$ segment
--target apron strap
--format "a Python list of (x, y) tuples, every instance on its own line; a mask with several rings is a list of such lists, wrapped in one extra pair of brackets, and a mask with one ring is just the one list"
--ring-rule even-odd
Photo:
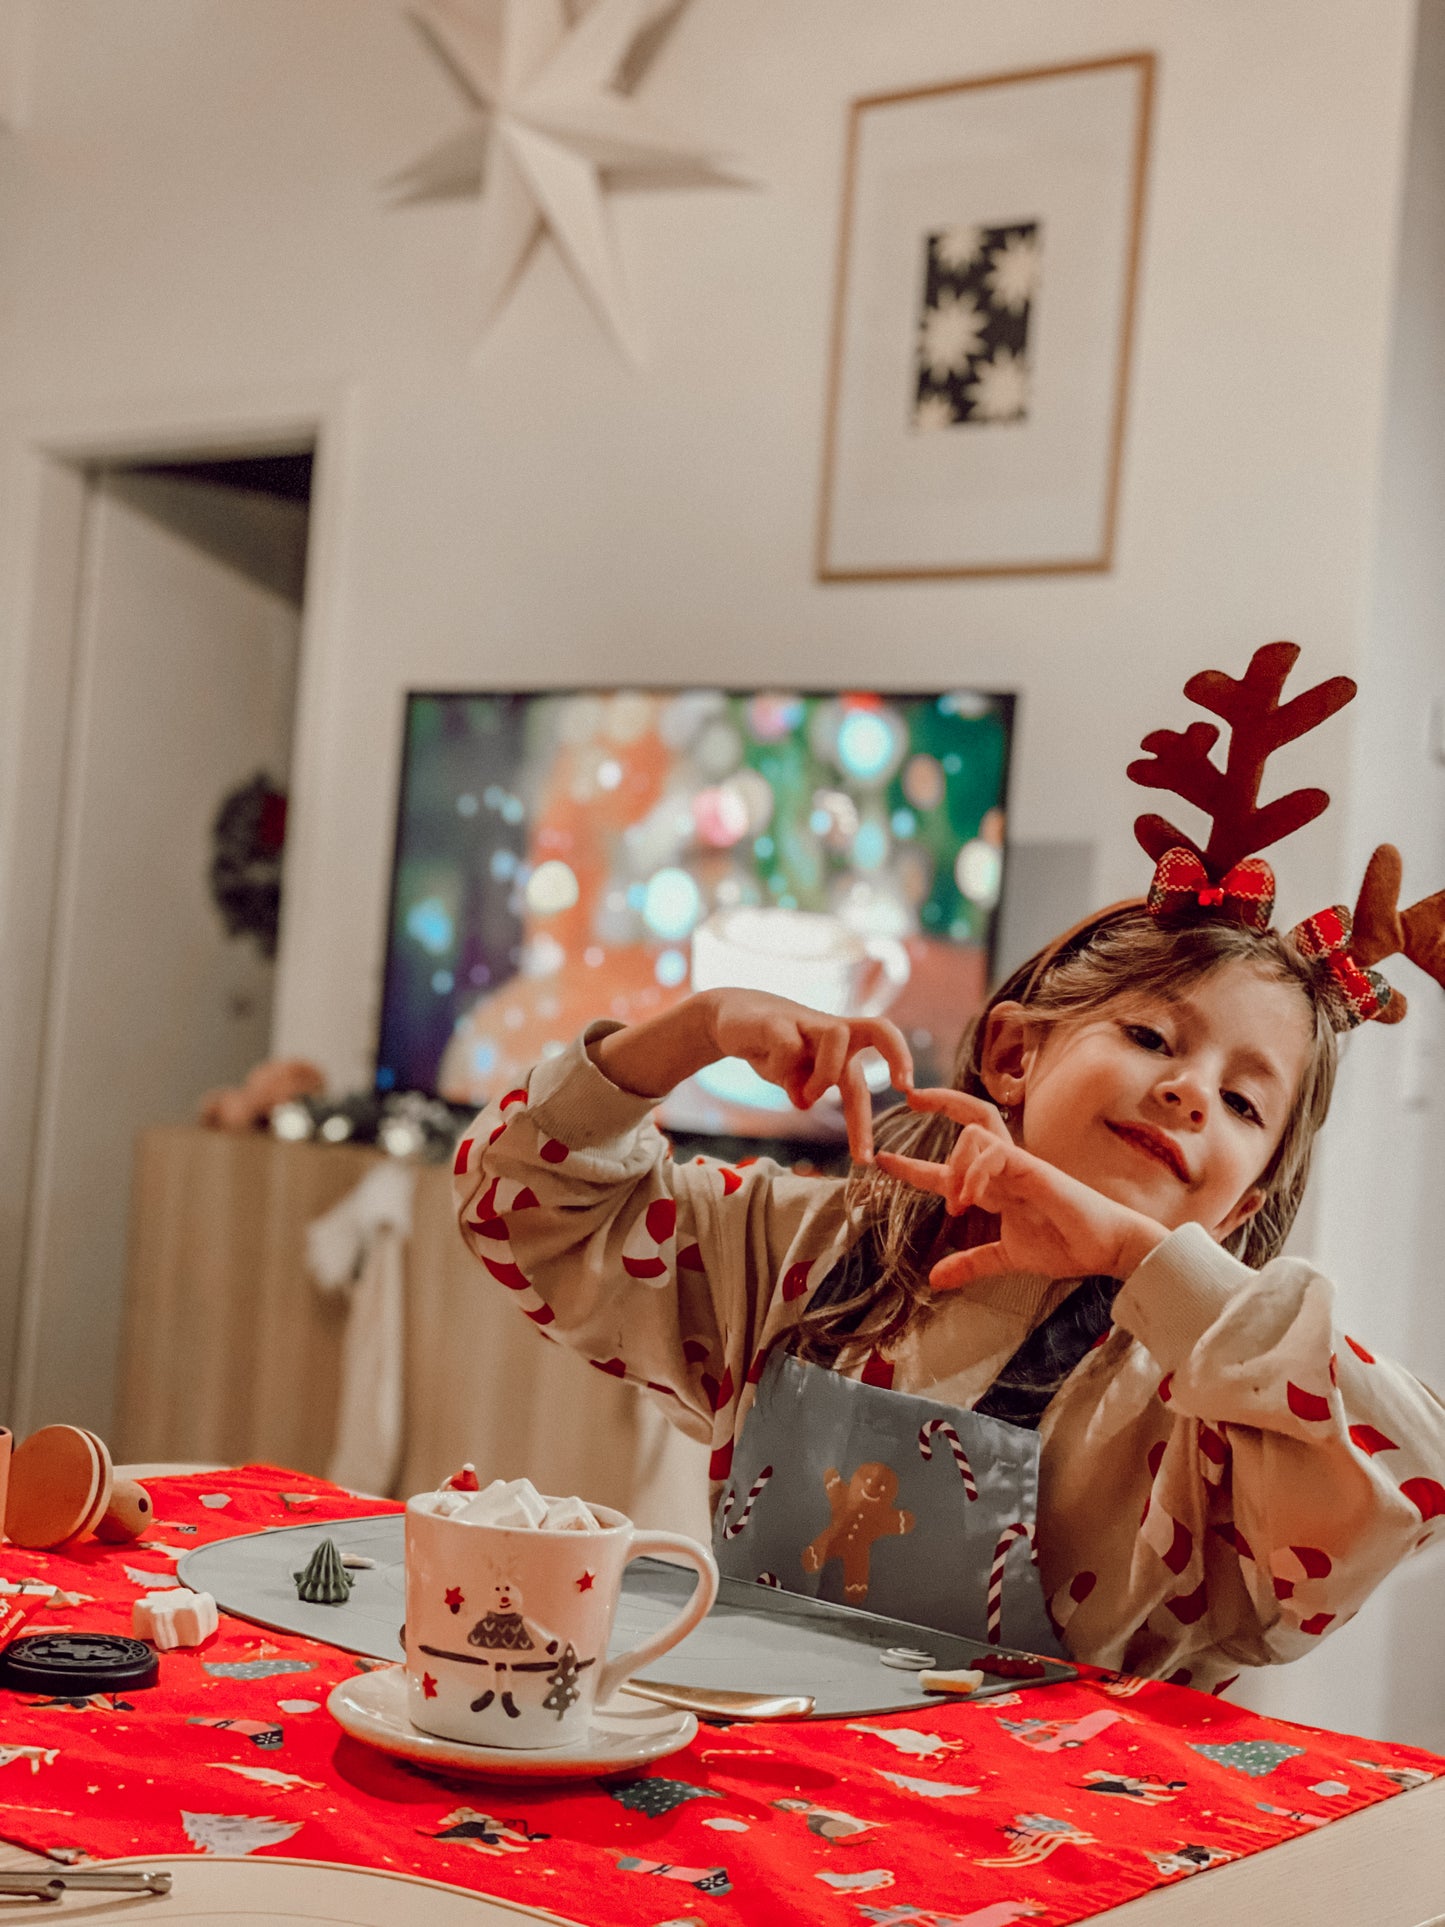
[(972, 1408), (975, 1412), (1026, 1429), (1036, 1429), (1048, 1404), (1074, 1368), (1112, 1326), (1112, 1305), (1123, 1281), (1105, 1276), (1087, 1276), (1023, 1342), (1002, 1369), (992, 1386)]

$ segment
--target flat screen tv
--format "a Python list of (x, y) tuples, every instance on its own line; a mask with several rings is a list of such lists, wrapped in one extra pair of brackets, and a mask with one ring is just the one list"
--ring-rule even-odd
[[(946, 1078), (960, 1033), (985, 997), (1005, 868), (1005, 807), (1014, 703), (1011, 695), (963, 689), (914, 692), (634, 688), (529, 692), (415, 692), (408, 695), (376, 1085), (380, 1091), (419, 1089), (461, 1107), (481, 1107), (598, 1018), (645, 1019), (697, 988), (726, 983), (766, 989), (842, 1014), (886, 1013), (909, 1037), (921, 1082)], [(842, 1114), (826, 1102), (805, 1115), (735, 1059), (684, 1084), (662, 1107), (661, 1123), (680, 1134), (720, 1138), (838, 1141)], [(887, 1088), (880, 1059), (869, 1081)]]

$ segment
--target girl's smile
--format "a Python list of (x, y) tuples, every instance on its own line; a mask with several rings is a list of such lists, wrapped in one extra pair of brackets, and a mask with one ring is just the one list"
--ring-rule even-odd
[(1183, 1153), (1175, 1141), (1163, 1132), (1142, 1124), (1109, 1123), (1108, 1128), (1123, 1141), (1136, 1147), (1146, 1156), (1163, 1163), (1184, 1183), (1190, 1183), (1192, 1175)]
[(997, 1007), (995, 1044), (988, 1054), (985, 1079), (1000, 1100), (1023, 1109), (1014, 1133), (1025, 1149), (1168, 1229), (1193, 1220), (1224, 1238), (1259, 1207), (1259, 1181), (1278, 1146), (1305, 1067), (1311, 1034), (1307, 1007), (1298, 990), (1239, 960), (1217, 966), (1180, 996), (1129, 996), (1087, 1018), (1041, 1028), (1018, 1005)]

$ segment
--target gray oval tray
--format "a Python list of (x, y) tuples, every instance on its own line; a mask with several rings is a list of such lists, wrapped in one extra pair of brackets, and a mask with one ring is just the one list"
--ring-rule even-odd
[[(638, 1679), (702, 1689), (810, 1695), (818, 1718), (916, 1709), (939, 1701), (919, 1688), (915, 1674), (884, 1663), (880, 1655), (892, 1648), (927, 1653), (941, 1669), (965, 1668), (1000, 1650), (954, 1635), (724, 1576), (718, 1599), (703, 1622), (654, 1666), (639, 1671)], [(391, 1513), (323, 1524), (299, 1525), (221, 1540), (185, 1553), (176, 1568), (181, 1584), (210, 1593), (223, 1610), (272, 1629), (311, 1638), (360, 1655), (393, 1662), (404, 1657), (399, 1636), (404, 1613), (403, 1514)], [(626, 1568), (611, 1650), (633, 1647), (675, 1615), (696, 1581), (687, 1569), (643, 1558)], [(327, 1536), (342, 1552), (375, 1560), (372, 1568), (356, 1570), (349, 1600), (342, 1606), (311, 1605), (297, 1599), (293, 1576)], [(1077, 1676), (1075, 1667), (1047, 1659), (1042, 1678), (989, 1680), (972, 1698), (981, 1699)]]

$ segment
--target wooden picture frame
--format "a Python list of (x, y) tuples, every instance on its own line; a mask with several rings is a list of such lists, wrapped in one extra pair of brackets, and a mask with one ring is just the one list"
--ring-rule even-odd
[(835, 300), (816, 563), (821, 582), (1107, 572), (1114, 556), (1132, 334), (1137, 292), (1156, 56), (1140, 51), (863, 97), (851, 105)]

